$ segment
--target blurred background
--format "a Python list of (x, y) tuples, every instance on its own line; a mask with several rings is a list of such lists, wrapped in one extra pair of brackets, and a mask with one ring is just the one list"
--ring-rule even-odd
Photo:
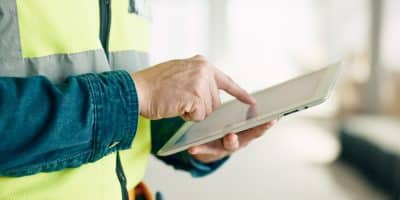
[[(202, 54), (249, 91), (255, 91), (314, 70), (339, 60), (346, 60), (346, 71), (332, 98), (322, 105), (283, 119), (265, 136), (232, 157), (220, 170), (205, 178), (195, 179), (183, 172), (177, 171), (152, 158), (145, 180), (155, 190), (162, 191), (166, 199), (180, 200), (227, 199), (233, 200), (252, 199), (256, 200), (277, 199), (400, 199), (400, 132), (400, 1), (396, 0), (210, 0), (152, 0), (152, 30), (151, 61), (153, 65), (170, 59), (191, 57), (196, 54)], [(223, 95), (224, 100), (230, 99), (227, 95)]]

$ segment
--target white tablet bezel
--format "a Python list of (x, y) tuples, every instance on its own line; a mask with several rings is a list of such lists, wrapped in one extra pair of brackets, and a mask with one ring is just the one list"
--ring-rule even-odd
[[(294, 81), (305, 76), (323, 71), (326, 71), (322, 77), (320, 83), (322, 84), (316, 89), (316, 93), (308, 99), (297, 103), (282, 109), (274, 113), (265, 114), (249, 120), (245, 120), (239, 123), (227, 126), (213, 133), (208, 137), (203, 138), (185, 143), (185, 145), (175, 145), (176, 141), (181, 138), (182, 134), (186, 134), (187, 130), (192, 126), (193, 122), (187, 122), (181, 126), (178, 130), (168, 141), (157, 153), (157, 155), (162, 156), (167, 156), (184, 150), (190, 147), (206, 143), (221, 138), (225, 135), (230, 132), (239, 132), (256, 126), (271, 120), (275, 119), (280, 118), (288, 114), (312, 107), (320, 104), (326, 101), (329, 97), (334, 87), (341, 72), (341, 63), (336, 63), (317, 71), (292, 79), (280, 84), (283, 84), (289, 81)], [(228, 104), (234, 101), (233, 100), (224, 104)], [(263, 92), (265, 90), (259, 91), (259, 92)], [(271, 88), (275, 86), (269, 87)]]

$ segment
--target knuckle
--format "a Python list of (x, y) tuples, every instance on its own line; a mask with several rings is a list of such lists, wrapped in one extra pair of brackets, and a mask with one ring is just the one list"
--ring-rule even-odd
[(194, 103), (194, 111), (198, 113), (201, 113), (199, 112), (203, 111), (203, 103), (200, 98), (196, 97)]
[(196, 64), (197, 66), (204, 67), (209, 65), (209, 63), (205, 57), (201, 55), (196, 55), (194, 58), (193, 60), (192, 58), (192, 62)]
[(203, 80), (209, 79), (208, 78), (208, 69), (205, 67), (200, 67), (197, 72), (198, 74), (198, 79)]
[[(192, 93), (195, 99), (196, 103), (199, 102), (202, 95), (202, 88), (201, 83), (196, 83), (193, 89)], [(199, 99), (197, 99), (198, 97)]]
[(193, 102), (192, 107), (193, 105), (193, 110), (196, 111), (200, 109), (201, 109), (202, 105), (202, 102), (200, 98), (201, 97), (195, 96), (192, 101)]
[(195, 62), (196, 67), (197, 65), (198, 71), (201, 74), (207, 74), (209, 71), (209, 63), (205, 60), (198, 60), (196, 61)]
[[(198, 97), (202, 97), (204, 95), (205, 89), (207, 85), (206, 81), (203, 79), (196, 79), (193, 84), (193, 94)], [(203, 98), (205, 98), (204, 96)]]
[(198, 54), (194, 56), (195, 59), (200, 60), (206, 60), (205, 56), (201, 55), (202, 54)]

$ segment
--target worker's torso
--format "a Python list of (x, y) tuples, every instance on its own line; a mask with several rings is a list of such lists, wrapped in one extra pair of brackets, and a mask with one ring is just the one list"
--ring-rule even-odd
[[(149, 29), (148, 20), (142, 16), (132, 12), (132, 0), (79, 0), (0, 0), (0, 76), (13, 76), (24, 77), (32, 75), (42, 75), (46, 76), (55, 83), (63, 81), (67, 76), (72, 75), (93, 72), (100, 72), (121, 69), (133, 72), (148, 66), (148, 57)], [(87, 164), (77, 168), (50, 173), (42, 173), (30, 176), (15, 178), (0, 177), (0, 199), (28, 200), (62, 199), (121, 199), (121, 189), (115, 172), (116, 154), (111, 154), (94, 163)], [(150, 125), (148, 120), (140, 118), (138, 131), (134, 141), (132, 149), (120, 152), (122, 162), (128, 183), (128, 188), (134, 187), (142, 178), (145, 170), (150, 149)], [(136, 6), (140, 14), (145, 14), (146, 7), (141, 4)]]

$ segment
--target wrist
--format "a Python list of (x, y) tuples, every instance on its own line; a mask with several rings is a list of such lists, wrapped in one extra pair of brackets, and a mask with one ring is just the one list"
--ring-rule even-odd
[(145, 109), (145, 96), (144, 81), (138, 72), (136, 73), (131, 74), (131, 76), (135, 84), (136, 90), (139, 106), (139, 111), (142, 116)]

